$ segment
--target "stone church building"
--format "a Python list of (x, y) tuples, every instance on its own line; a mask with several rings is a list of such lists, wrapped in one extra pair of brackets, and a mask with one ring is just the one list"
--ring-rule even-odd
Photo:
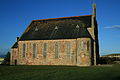
[(11, 52), (10, 63), (12, 65), (60, 65), (79, 66), (87, 66), (96, 65), (98, 62), (99, 54), (98, 37), (98, 33), (96, 17), (96, 5), (94, 2), (92, 9), (92, 15), (75, 16), (69, 17), (53, 18), (47, 19), (33, 20), (26, 29), (20, 37), (17, 37), (17, 41), (15, 43), (11, 48)]

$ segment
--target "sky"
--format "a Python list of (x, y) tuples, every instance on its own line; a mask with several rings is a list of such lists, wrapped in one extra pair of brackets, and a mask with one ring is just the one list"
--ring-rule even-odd
[[(0, 52), (2, 53), (6, 53), (15, 42), (16, 41), (16, 37), (20, 37), (21, 35), (33, 19), (34, 20), (41, 19), (54, 18), (63, 17), (76, 16), (87, 15), (91, 15), (92, 13), (92, 0), (0, 0)], [(120, 10), (120, 0), (95, 0), (95, 2), (97, 6), (97, 11), (96, 16), (98, 24), (99, 44), (100, 55), (104, 55), (112, 53), (119, 53), (120, 51)]]

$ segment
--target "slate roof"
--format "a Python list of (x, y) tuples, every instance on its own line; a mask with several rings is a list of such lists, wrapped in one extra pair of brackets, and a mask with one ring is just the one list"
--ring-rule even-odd
[(10, 48), (18, 48), (18, 42), (15, 42), (13, 46)]
[(60, 39), (71, 39), (85, 37), (91, 37), (91, 36), (88, 31), (87, 28), (90, 27), (91, 27), (91, 15), (87, 15), (83, 16), (79, 16), (67, 17), (57, 18), (45, 19), (37, 20), (33, 20), (29, 26), (27, 28), (22, 35), (19, 40), (45, 40)]

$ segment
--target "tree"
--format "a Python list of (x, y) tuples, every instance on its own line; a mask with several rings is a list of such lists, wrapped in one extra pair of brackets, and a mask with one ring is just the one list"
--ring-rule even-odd
[(7, 53), (2, 63), (2, 65), (10, 65), (10, 52), (7, 52)]

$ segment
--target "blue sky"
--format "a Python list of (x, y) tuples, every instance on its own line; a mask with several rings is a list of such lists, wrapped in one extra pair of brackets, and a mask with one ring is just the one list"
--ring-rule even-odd
[[(0, 51), (2, 52), (8, 50), (12, 46), (15, 41), (16, 37), (21, 35), (26, 28), (32, 20), (50, 18), (55, 18), (60, 17), (73, 16), (88, 15), (92, 13), (92, 0), (0, 0), (0, 40)], [(99, 36), (100, 54), (102, 55), (110, 53), (116, 53), (120, 52), (120, 12), (120, 0), (95, 0), (95, 1), (97, 5), (97, 19), (99, 32)]]

